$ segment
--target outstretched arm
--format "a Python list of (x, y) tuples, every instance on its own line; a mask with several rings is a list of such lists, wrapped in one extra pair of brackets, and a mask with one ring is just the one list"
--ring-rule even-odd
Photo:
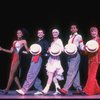
[(3, 47), (0, 47), (0, 51), (6, 52), (9, 53), (13, 53), (14, 49), (14, 44), (15, 46), (16, 41), (14, 41), (12, 46), (10, 50), (2, 48)]
[(0, 51), (7, 52), (8, 53), (12, 53), (14, 49), (13, 48), (12, 46), (10, 50), (5, 49), (1, 47), (0, 46)]

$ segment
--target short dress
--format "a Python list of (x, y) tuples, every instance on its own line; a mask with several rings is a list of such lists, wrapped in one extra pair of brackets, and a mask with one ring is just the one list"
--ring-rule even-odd
[[(63, 73), (64, 72), (63, 68), (61, 64), (60, 56), (53, 56), (51, 54), (46, 65), (47, 74), (48, 76), (48, 72), (54, 73), (54, 77), (55, 77), (59, 80), (64, 80)], [(63, 50), (64, 46), (63, 48), (63, 44), (61, 40), (62, 39), (57, 39), (57, 40), (51, 43), (51, 46), (54, 44), (60, 45), (62, 50)]]

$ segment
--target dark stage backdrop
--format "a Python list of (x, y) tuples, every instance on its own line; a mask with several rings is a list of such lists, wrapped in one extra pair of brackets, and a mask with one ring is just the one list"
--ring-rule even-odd
[[(71, 0), (73, 1), (68, 2), (68, 0), (45, 0), (47, 1), (41, 0), (30, 0), (30, 3), (29, 0), (19, 0), (15, 1), (15, 0), (10, 2), (8, 1), (0, 3), (0, 46), (1, 46), (7, 49), (10, 49), (11, 46), (16, 34), (16, 30), (20, 28), (25, 28), (28, 32), (26, 33), (27, 37), (28, 44), (29, 46), (33, 43), (34, 43), (36, 37), (35, 36), (35, 30), (38, 28), (42, 28), (44, 29), (46, 34), (46, 38), (50, 41), (51, 41), (51, 28), (55, 27), (59, 28), (61, 34), (60, 35), (60, 36), (63, 41), (64, 45), (66, 44), (68, 39), (69, 33), (69, 28), (72, 23), (74, 23), (78, 25), (79, 30), (80, 34), (82, 34), (84, 42), (85, 43), (90, 39), (89, 30), (90, 26), (94, 25), (98, 27), (100, 31), (100, 17), (99, 12), (100, 6), (98, 6), (99, 3), (95, 0), (95, 2), (88, 3), (80, 0), (80, 2), (76, 0)], [(0, 52), (0, 88), (5, 88), (7, 83), (9, 72), (10, 68), (11, 60), (12, 55), (2, 52)], [(82, 54), (82, 59), (80, 65), (80, 69), (81, 83), (83, 87), (84, 87), (87, 77), (87, 57), (83, 55)], [(28, 70), (31, 57), (32, 56), (22, 55), (23, 59), (20, 67), (24, 69), (23, 70), (20, 79), (22, 85), (24, 81)], [(44, 87), (47, 79), (47, 77), (45, 69), (45, 65), (46, 61), (43, 66), (39, 75), (39, 76), (41, 79)], [(66, 56), (65, 54), (62, 54), (61, 57), (62, 64), (65, 71), (64, 73), (64, 77), (66, 77), (67, 70), (66, 59), (65, 60)], [(100, 70), (98, 70), (98, 72), (97, 77), (99, 83), (100, 80)], [(65, 80), (60, 82), (61, 86), (63, 86), (65, 81)], [(12, 85), (11, 89), (16, 88), (17, 88), (16, 85)], [(55, 84), (52, 84), (52, 88), (54, 85)]]

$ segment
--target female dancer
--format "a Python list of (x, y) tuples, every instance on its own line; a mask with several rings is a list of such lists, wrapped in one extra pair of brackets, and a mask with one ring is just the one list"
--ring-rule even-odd
[(100, 86), (99, 86), (97, 81), (96, 78), (97, 71), (100, 63), (100, 37), (98, 35), (98, 28), (96, 27), (91, 27), (90, 29), (90, 33), (92, 37), (92, 39), (97, 41), (99, 45), (99, 48), (97, 52), (95, 53), (88, 53), (88, 60), (89, 58), (88, 63), (88, 78), (85, 86), (83, 90), (85, 93), (85, 94), (90, 95), (98, 94), (99, 93), (100, 95)]
[(6, 52), (9, 53), (13, 53), (13, 57), (10, 70), (8, 82), (6, 88), (3, 90), (0, 91), (4, 94), (7, 94), (9, 89), (10, 89), (11, 85), (14, 79), (16, 83), (18, 87), (18, 88), (22, 88), (21, 87), (18, 77), (16, 75), (17, 70), (20, 63), (20, 57), (19, 53), (22, 47), (26, 47), (25, 48), (28, 53), (29, 49), (28, 51), (27, 41), (24, 39), (23, 38), (24, 33), (23, 32), (22, 30), (17, 30), (17, 40), (15, 40), (14, 39), (13, 44), (10, 50), (5, 49), (1, 47), (0, 46), (0, 51)]

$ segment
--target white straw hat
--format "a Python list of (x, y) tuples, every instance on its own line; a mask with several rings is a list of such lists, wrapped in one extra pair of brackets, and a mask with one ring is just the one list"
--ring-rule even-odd
[(52, 56), (59, 56), (60, 55), (62, 51), (60, 46), (56, 44), (57, 45), (53, 45), (50, 47), (50, 51), (49, 51)]
[(30, 46), (30, 50), (29, 50), (32, 55), (36, 55), (41, 53), (42, 49), (40, 45), (38, 44), (33, 44)]
[(70, 43), (65, 45), (65, 50), (64, 48), (65, 53), (69, 55), (73, 55), (77, 52), (77, 48), (75, 44)]
[(95, 40), (89, 40), (86, 44), (86, 50), (89, 52), (96, 52), (98, 50), (99, 46), (98, 42)]

